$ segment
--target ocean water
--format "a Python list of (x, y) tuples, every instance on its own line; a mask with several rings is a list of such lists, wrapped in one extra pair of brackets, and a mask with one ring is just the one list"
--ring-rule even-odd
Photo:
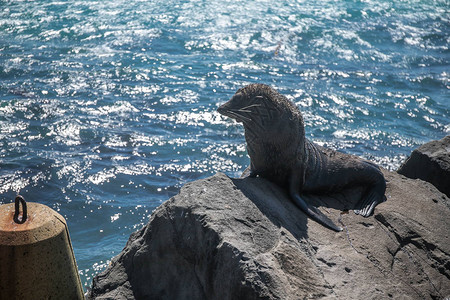
[(18, 192), (27, 200), (47, 204), (66, 218), (84, 287), (88, 287), (94, 275), (104, 269), (110, 259), (121, 251), (131, 233), (144, 225), (155, 208), (176, 193), (183, 184), (221, 172), (237, 177), (248, 163), (242, 126), (216, 113), (216, 108), (231, 97), (238, 88), (253, 82), (266, 83), (276, 88), (299, 106), (305, 118), (307, 136), (319, 144), (370, 159), (387, 169), (395, 170), (414, 148), (426, 142), (450, 134), (450, 19), (449, 1), (392, 1), (378, 0), (346, 1), (215, 1), (137, 1), (133, 0), (89, 1), (5, 1), (0, 2), (0, 204), (11, 202)]

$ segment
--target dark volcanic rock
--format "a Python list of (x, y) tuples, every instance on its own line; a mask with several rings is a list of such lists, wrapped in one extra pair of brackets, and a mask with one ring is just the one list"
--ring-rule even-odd
[(421, 179), (431, 183), (450, 198), (450, 135), (440, 140), (432, 141), (421, 146), (413, 151), (409, 158), (404, 162), (397, 172), (407, 177), (415, 179)]
[(307, 201), (318, 206), (333, 220), (345, 228), (343, 232), (336, 233), (307, 218), (286, 196), (278, 187), (260, 178), (232, 179), (220, 173), (212, 177), (185, 185), (177, 195), (163, 204), (153, 213), (147, 226), (132, 235), (124, 249), (104, 272), (94, 278), (89, 299), (337, 299), (442, 299), (450, 294), (450, 200), (429, 183), (406, 178), (396, 173), (384, 171), (387, 181), (387, 201), (378, 205), (373, 216), (365, 218), (346, 211), (359, 199), (361, 192), (353, 190), (329, 197), (307, 197)]

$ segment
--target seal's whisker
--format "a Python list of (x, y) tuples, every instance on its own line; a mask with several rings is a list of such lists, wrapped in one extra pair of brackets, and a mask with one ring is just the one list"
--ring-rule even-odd
[(238, 111), (244, 113), (248, 114), (253, 115), (260, 117), (271, 117), (271, 115), (265, 110), (250, 111), (248, 110), (240, 110)]
[(244, 114), (240, 114), (233, 110), (234, 111), (229, 110), (228, 113), (238, 119), (249, 121), (253, 121), (252, 119), (248, 117), (243, 115)]
[(240, 109), (238, 110), (246, 110), (253, 107), (260, 107), (263, 105), (259, 104), (253, 104), (243, 107)]

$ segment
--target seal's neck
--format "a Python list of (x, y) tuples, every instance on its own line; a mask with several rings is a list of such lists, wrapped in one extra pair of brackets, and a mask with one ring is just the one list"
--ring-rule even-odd
[(247, 150), (250, 157), (253, 170), (264, 177), (268, 179), (276, 182), (285, 180), (280, 178), (280, 174), (286, 175), (291, 173), (289, 169), (295, 166), (299, 151), (303, 152), (304, 146), (304, 134), (301, 134), (301, 128), (286, 126), (284, 129), (277, 132), (268, 132), (265, 134), (255, 134), (254, 129), (253, 128), (245, 126), (245, 134), (247, 145)]

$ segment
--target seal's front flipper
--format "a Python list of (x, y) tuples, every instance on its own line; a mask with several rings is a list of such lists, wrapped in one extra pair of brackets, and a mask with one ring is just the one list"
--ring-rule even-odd
[(242, 173), (240, 178), (242, 178), (251, 177), (252, 173), (251, 174), (250, 166), (248, 166)]
[(317, 222), (323, 225), (328, 228), (338, 232), (342, 231), (343, 229), (335, 224), (326, 216), (319, 210), (317, 208), (313, 207), (309, 207), (306, 203), (300, 196), (300, 195), (296, 193), (292, 193), (291, 196), (295, 204), (304, 212), (310, 217)]
[(294, 203), (305, 213), (314, 220), (319, 223), (330, 229), (334, 230), (338, 232), (342, 231), (343, 229), (335, 224), (319, 210), (314, 207), (309, 207), (299, 194), (303, 187), (303, 183), (305, 182), (305, 168), (295, 168), (295, 171), (291, 173), (289, 185), (289, 193)]
[(240, 177), (241, 178), (245, 178), (247, 177), (254, 178), (258, 176), (258, 173), (252, 168), (252, 164), (250, 162), (250, 164), (243, 172)]

